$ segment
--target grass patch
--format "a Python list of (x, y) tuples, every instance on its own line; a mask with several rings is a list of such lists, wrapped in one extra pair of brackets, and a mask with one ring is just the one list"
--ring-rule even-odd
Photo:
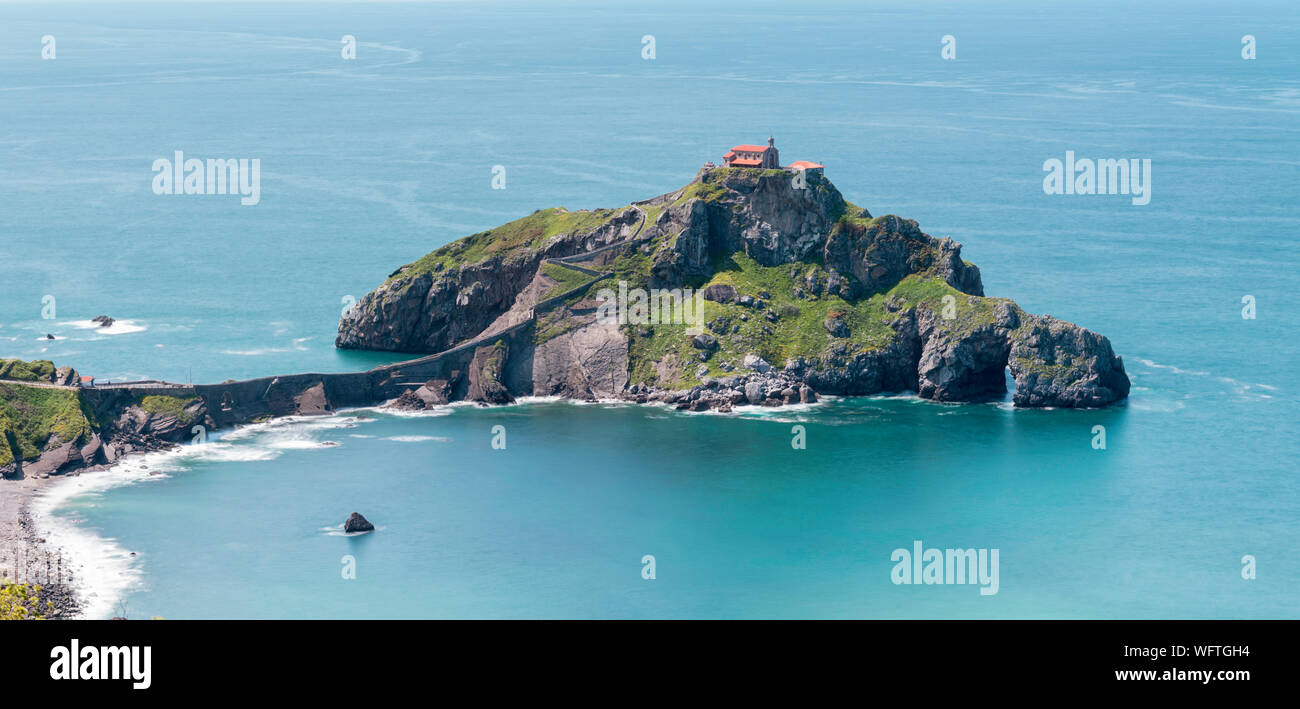
[(160, 395), (147, 395), (140, 400), (139, 406), (150, 414), (171, 416), (185, 424), (192, 423), (193, 416), (185, 412), (186, 407), (197, 401), (199, 397), (183, 397)]
[(55, 374), (55, 366), (51, 361), (39, 360), (28, 362), (17, 359), (0, 359), (0, 379), (7, 380), (50, 382)]
[(624, 212), (627, 208), (570, 211), (562, 207), (539, 210), (529, 215), (498, 227), (462, 238), (438, 249), (390, 276), (389, 280), (451, 269), (466, 264), (479, 263), (492, 257), (530, 249), (541, 249), (552, 238), (560, 235), (595, 231)]
[[(997, 323), (996, 307), (1000, 303), (1005, 302), (1015, 307), (1009, 299), (972, 296), (957, 290), (939, 277), (924, 277), (913, 274), (906, 277), (885, 294), (875, 296), (872, 300), (883, 300), (892, 296), (900, 297), (906, 305), (929, 309), (939, 313), (950, 329), (957, 333), (968, 334), (979, 328)], [(953, 317), (946, 317), (945, 311)]]
[(62, 443), (73, 442), (83, 445), (97, 428), (93, 414), (78, 392), (74, 390), (25, 386), (17, 384), (0, 383), (0, 434), (5, 440), (5, 445), (0, 445), (0, 465), (8, 465), (16, 459), (29, 460), (36, 459), (52, 439)]
[(540, 300), (545, 300), (578, 287), (584, 283), (593, 281), (596, 277), (565, 265), (553, 262), (547, 262), (542, 265), (541, 270), (544, 275), (553, 280), (557, 283), (541, 296)]
[[(730, 374), (721, 365), (728, 362), (739, 372), (746, 354), (757, 354), (779, 369), (790, 358), (813, 360), (832, 353), (849, 356), (882, 350), (897, 341), (894, 325), (899, 313), (909, 308), (929, 309), (942, 314), (947, 306), (954, 317), (944, 320), (953, 331), (961, 334), (996, 322), (995, 306), (1003, 299), (978, 298), (959, 292), (941, 279), (911, 275), (886, 292), (850, 302), (835, 294), (797, 296), (794, 289), (803, 287), (809, 273), (825, 284), (828, 273), (817, 263), (799, 262), (766, 267), (739, 251), (714, 263), (715, 275), (704, 285), (729, 284), (740, 294), (758, 298), (763, 292), (768, 295), (764, 309), (704, 301), (704, 321), (716, 325), (705, 330), (717, 338), (719, 349), (704, 363), (684, 325), (628, 325), (631, 383), (685, 389), (700, 383), (696, 370), (705, 363), (708, 376), (716, 378)], [(849, 337), (832, 337), (825, 326), (828, 318), (841, 319), (849, 328)], [(664, 381), (655, 363), (673, 361), (671, 381)], [(777, 315), (775, 322), (766, 318), (769, 311)]]
[[(727, 362), (739, 369), (746, 354), (757, 354), (778, 368), (789, 358), (815, 359), (833, 347), (843, 346), (860, 351), (876, 350), (889, 345), (896, 336), (881, 302), (863, 301), (852, 303), (833, 295), (800, 299), (794, 292), (809, 272), (815, 272), (824, 281), (827, 274), (818, 264), (804, 262), (765, 267), (740, 251), (714, 263), (715, 275), (704, 285), (725, 284), (733, 285), (739, 294), (757, 298), (763, 293), (767, 294), (765, 309), (704, 301), (704, 320), (720, 326), (706, 331), (718, 338), (719, 348), (707, 362), (702, 362), (684, 325), (651, 325), (629, 326), (631, 381), (685, 389), (700, 382), (696, 372), (701, 364), (706, 364), (707, 376), (720, 377), (729, 375), (720, 365)], [(845, 321), (851, 329), (850, 338), (830, 338), (823, 322), (832, 312)], [(680, 373), (671, 382), (661, 381), (655, 362), (675, 360)], [(779, 317), (770, 322), (766, 315), (770, 310)]]

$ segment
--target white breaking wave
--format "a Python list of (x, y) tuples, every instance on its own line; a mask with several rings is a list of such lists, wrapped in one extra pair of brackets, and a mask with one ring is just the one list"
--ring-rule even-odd
[(306, 351), (309, 349), (302, 344), (311, 339), (311, 337), (293, 338), (291, 347), (271, 347), (248, 349), (231, 349), (223, 350), (221, 353), (236, 356), (260, 356), (270, 354), (277, 354), (288, 353), (298, 351)]
[(378, 408), (373, 410), (390, 416), (411, 418), (432, 417), (441, 417), (449, 415), (453, 413), (452, 405), (445, 405), (431, 409), (419, 410), (382, 409)]
[[(328, 536), (336, 536), (351, 537), (364, 535), (372, 533), (370, 531), (360, 532), (343, 532), (345, 524), (340, 522), (339, 524), (319, 528), (319, 531), (323, 532)], [(381, 531), (387, 528), (386, 526), (376, 525), (373, 531)]]
[(293, 431), (304, 432), (316, 430), (331, 430), (353, 428), (358, 425), (376, 420), (371, 418), (341, 413), (327, 416), (289, 416), (271, 419), (264, 422), (244, 425), (230, 432), (221, 434), (220, 439), (224, 441), (242, 441), (256, 436), (281, 432), (290, 432), (285, 435), (295, 435)]
[(1139, 362), (1151, 368), (1170, 371), (1176, 374), (1183, 374), (1195, 376), (1208, 376), (1209, 373), (1204, 371), (1194, 371), (1184, 370), (1176, 366), (1160, 364), (1152, 361), (1148, 359), (1138, 358)]
[(50, 485), (35, 497), (32, 504), (32, 516), (40, 535), (47, 539), (51, 547), (62, 550), (69, 560), (74, 579), (74, 588), (82, 605), (81, 616), (92, 619), (103, 619), (117, 614), (117, 604), (128, 594), (140, 588), (143, 582), (138, 556), (115, 539), (83, 526), (75, 513), (70, 514), (62, 511), (94, 500), (113, 488), (169, 478), (171, 473), (190, 470), (195, 462), (254, 462), (276, 459), (287, 450), (326, 448), (341, 445), (333, 441), (317, 441), (309, 437), (312, 432), (352, 427), (374, 419), (341, 414), (327, 417), (288, 417), (242, 427), (201, 444), (186, 445), (172, 450), (131, 456), (105, 470), (65, 478)]
[(55, 514), (56, 510), (102, 496), (106, 491), (116, 487), (165, 478), (166, 474), (182, 468), (178, 463), (180, 451), (167, 451), (130, 458), (104, 471), (66, 478), (46, 487), (33, 500), (31, 508), (33, 520), (41, 536), (68, 556), (74, 580), (74, 588), (82, 605), (81, 615), (86, 618), (101, 619), (112, 617), (121, 598), (142, 584), (142, 573), (137, 563), (139, 558), (113, 538), (103, 536), (95, 530), (81, 526), (81, 520), (70, 514)]
[[(1236, 395), (1255, 397), (1259, 399), (1270, 399), (1274, 397), (1270, 394), (1261, 393), (1255, 390), (1277, 391), (1278, 387), (1268, 384), (1247, 382), (1230, 377), (1222, 376), (1214, 376), (1214, 379), (1228, 385)], [(1201, 371), (1185, 370), (1175, 366), (1158, 363), (1148, 359), (1138, 358), (1137, 361), (1146, 366), (1153, 369), (1167, 371), (1174, 374), (1203, 377), (1212, 376), (1211, 372)]]
[(268, 445), (274, 448), (286, 450), (306, 450), (326, 448), (339, 446), (340, 444), (334, 441), (319, 441), (308, 439), (299, 439), (295, 438), (270, 442)]
[(87, 330), (93, 330), (100, 334), (115, 335), (143, 332), (148, 329), (146, 325), (141, 324), (133, 320), (115, 320), (109, 327), (103, 327), (100, 323), (89, 320), (79, 320), (62, 323), (63, 326)]
[(223, 441), (214, 441), (208, 443), (185, 447), (181, 450), (189, 460), (205, 462), (250, 462), (272, 460), (280, 456), (282, 451), (271, 448), (252, 446), (239, 446)]

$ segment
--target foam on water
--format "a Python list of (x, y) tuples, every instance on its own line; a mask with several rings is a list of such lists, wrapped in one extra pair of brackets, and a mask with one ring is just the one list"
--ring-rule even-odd
[[(326, 417), (287, 417), (241, 427), (221, 435), (215, 433), (208, 442), (181, 446), (171, 450), (130, 456), (105, 470), (85, 473), (58, 480), (39, 493), (32, 503), (32, 515), (38, 529), (52, 547), (62, 550), (70, 559), (76, 591), (83, 605), (82, 616), (86, 618), (106, 618), (118, 612), (117, 602), (127, 594), (141, 587), (143, 576), (139, 564), (141, 557), (114, 539), (82, 524), (77, 511), (94, 507), (97, 499), (114, 488), (160, 480), (192, 469), (194, 463), (246, 463), (275, 460), (286, 452), (336, 448), (339, 442), (311, 438), (317, 432), (353, 427), (371, 419), (344, 414)], [(433, 440), (450, 440), (434, 437), (421, 437)]]
[(115, 320), (111, 325), (104, 327), (100, 323), (89, 320), (79, 320), (62, 323), (63, 326), (76, 328), (84, 330), (92, 330), (99, 334), (112, 335), (117, 335), (144, 332), (148, 327), (133, 320)]
[(115, 614), (118, 601), (141, 584), (142, 578), (138, 555), (125, 548), (117, 539), (101, 535), (97, 530), (82, 525), (82, 521), (76, 514), (78, 510), (94, 506), (96, 500), (113, 488), (164, 478), (167, 472), (182, 470), (179, 453), (168, 451), (129, 458), (107, 470), (65, 478), (48, 486), (34, 498), (31, 508), (32, 518), (41, 536), (47, 539), (50, 546), (66, 553), (74, 580), (74, 588), (82, 605), (82, 617), (94, 619), (107, 618)]

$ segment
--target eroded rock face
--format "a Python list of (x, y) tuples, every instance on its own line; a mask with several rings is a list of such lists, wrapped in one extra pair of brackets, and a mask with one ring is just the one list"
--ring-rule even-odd
[(80, 452), (80, 447), (73, 442), (63, 443), (54, 440), (51, 443), (37, 460), (28, 462), (24, 466), (24, 474), (28, 476), (54, 475), (79, 466), (84, 462)]
[[(683, 190), (691, 190), (707, 184), (702, 196), (665, 210), (653, 228), (660, 234), (677, 234), (668, 247), (655, 252), (651, 287), (673, 288), (711, 273), (715, 256), (741, 252), (767, 267), (814, 257), (838, 218), (845, 212), (845, 201), (836, 188), (820, 174), (808, 175), (805, 189), (796, 188), (790, 174), (764, 173), (760, 171), (731, 171), (720, 176), (704, 173)], [(704, 296), (722, 301), (725, 296), (721, 292)]]
[(1085, 408), (1105, 406), (1126, 397), (1130, 389), (1130, 382), (1125, 372), (1122, 359), (1114, 354), (1110, 342), (1106, 337), (1053, 317), (1028, 315), (1010, 339), (1009, 366), (1016, 385), (1014, 400), (1016, 406), (1029, 407), (1053, 406), (1058, 407)]
[(530, 376), (531, 393), (542, 396), (559, 396), (585, 400), (613, 398), (621, 394), (628, 385), (628, 339), (616, 323), (600, 321), (593, 316), (574, 318), (577, 326), (536, 345), (531, 357), (512, 362), (511, 367), (527, 371)]
[(914, 311), (908, 310), (894, 321), (893, 326), (898, 335), (890, 345), (879, 350), (868, 352), (854, 352), (844, 345), (833, 347), (827, 354), (808, 362), (797, 362), (795, 370), (814, 391), (821, 394), (860, 396), (882, 393), (915, 390), (917, 386), (917, 363), (920, 355), (921, 345)]
[(191, 425), (203, 422), (206, 411), (200, 398), (187, 406), (180, 416), (163, 413), (153, 413), (135, 405), (127, 405), (109, 426), (110, 434), (120, 447), (124, 445), (131, 445), (140, 450), (151, 450), (159, 448), (162, 444), (179, 442), (189, 439)]
[(514, 399), (509, 389), (503, 382), (506, 364), (510, 349), (503, 341), (491, 345), (478, 347), (470, 364), (468, 398), (473, 401), (494, 404), (502, 404), (513, 403)]
[(917, 392), (921, 397), (942, 401), (967, 401), (1005, 393), (1004, 369), (1006, 369), (1012, 330), (1019, 325), (1018, 313), (1010, 307), (999, 307), (997, 322), (964, 331), (958, 324), (946, 322), (940, 313), (928, 310), (922, 311), (918, 317), (918, 335), (921, 341), (921, 351), (917, 366)]
[(958, 290), (973, 295), (984, 295), (978, 267), (963, 263), (960, 257), (961, 245), (950, 239), (936, 239), (922, 232), (915, 220), (886, 215), (864, 226), (851, 222), (839, 223), (826, 240), (822, 256), (827, 267), (841, 274), (850, 275), (854, 278), (835, 290), (844, 290), (847, 300), (887, 290), (909, 275), (930, 270)]
[(378, 288), (365, 296), (341, 318), (335, 344), (340, 348), (382, 350), (415, 353), (435, 353), (475, 337), (511, 307), (519, 294), (530, 282), (544, 260), (590, 251), (628, 238), (642, 218), (636, 210), (628, 209), (598, 228), (590, 230), (577, 229), (551, 238), (539, 247), (490, 256), (481, 262), (463, 264), (435, 272), (419, 272), (410, 265), (402, 267)]

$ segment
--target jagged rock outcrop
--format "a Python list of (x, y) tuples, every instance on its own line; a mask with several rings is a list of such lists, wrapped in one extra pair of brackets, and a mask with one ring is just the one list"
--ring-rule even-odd
[(1010, 332), (1020, 324), (1016, 310), (1003, 302), (997, 308), (997, 321), (964, 331), (944, 320), (940, 312), (922, 311), (918, 318), (918, 333), (921, 343), (921, 351), (917, 366), (917, 391), (920, 396), (941, 401), (967, 401), (1005, 392), (1005, 372), (1010, 346)]
[(504, 381), (505, 375), (505, 366), (509, 353), (509, 347), (503, 342), (498, 342), (492, 345), (477, 348), (470, 365), (468, 387), (468, 399), (493, 404), (506, 404), (515, 401)]
[(1013, 399), (1016, 405), (1025, 407), (1054, 406), (1084, 408), (1104, 406), (1127, 396), (1130, 389), (1130, 382), (1124, 370), (1122, 359), (1114, 354), (1109, 340), (1101, 335), (1049, 316), (1027, 315), (1024, 324), (1012, 334), (1009, 356), (1009, 367), (1016, 386)]
[(415, 411), (431, 409), (448, 404), (452, 399), (451, 382), (445, 379), (436, 379), (428, 381), (416, 388), (404, 391), (398, 396), (389, 401), (385, 405), (391, 408)]
[(949, 239), (935, 239), (923, 233), (915, 220), (887, 215), (865, 224), (851, 220), (842, 221), (830, 232), (823, 249), (823, 262), (836, 273), (851, 275), (838, 289), (846, 299), (854, 299), (863, 295), (887, 290), (907, 276), (933, 269), (935, 275), (963, 293), (984, 295), (978, 267), (963, 263), (960, 257), (961, 245)]
[(818, 393), (853, 396), (869, 395), (884, 392), (899, 392), (917, 389), (917, 365), (921, 349), (915, 313), (910, 310), (892, 321), (891, 326), (897, 335), (889, 345), (878, 350), (856, 351), (845, 344), (837, 343), (827, 352), (812, 360), (796, 359), (791, 365), (794, 371), (802, 374), (802, 379)]
[[(692, 409), (808, 402), (820, 394), (858, 395), (909, 390), (938, 401), (969, 401), (1005, 394), (1008, 368), (1016, 384), (1016, 406), (1100, 407), (1125, 398), (1129, 387), (1123, 364), (1104, 337), (1051, 317), (1030, 315), (1005, 299), (985, 298), (979, 268), (963, 260), (959, 242), (925, 234), (915, 221), (888, 214), (878, 217), (851, 203), (819, 172), (798, 181), (782, 170), (707, 168), (684, 188), (626, 208), (579, 213), (550, 209), (447, 246), (398, 271), (341, 319), (337, 346), (426, 353), (439, 353), (458, 343), (471, 344), (447, 353), (437, 393), (425, 386), (391, 394), (392, 405), (417, 408), (459, 399), (502, 404), (528, 394), (657, 401)], [(622, 291), (646, 289), (684, 293), (700, 288), (708, 325), (600, 319), (594, 312), (602, 287), (612, 294), (615, 282)], [(562, 256), (593, 279), (586, 292), (575, 273), (541, 274), (549, 259)], [(542, 293), (562, 282), (572, 297), (542, 299)], [(767, 362), (787, 362), (780, 371)]]
[[(399, 268), (381, 286), (364, 297), (341, 318), (335, 346), (350, 349), (373, 349), (415, 353), (436, 353), (476, 336), (510, 308), (519, 294), (526, 288), (544, 260), (590, 251), (629, 238), (641, 221), (641, 214), (632, 208), (576, 213), (565, 210), (541, 210), (519, 221), (451, 243), (419, 261)], [(476, 254), (481, 260), (466, 259), (466, 253)]]

